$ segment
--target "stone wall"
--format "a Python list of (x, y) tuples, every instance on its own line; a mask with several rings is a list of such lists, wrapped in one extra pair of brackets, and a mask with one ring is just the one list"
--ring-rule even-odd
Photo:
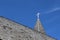
[[(0, 40), (2, 39), (3, 40), (53, 40), (53, 39), (45, 35), (35, 31), (35, 30), (30, 29), (27, 27), (23, 25), (17, 23), (5, 18), (0, 17)], [(46, 37), (48, 39), (43, 38)], [(55, 39), (54, 38), (54, 40), (55, 40)]]

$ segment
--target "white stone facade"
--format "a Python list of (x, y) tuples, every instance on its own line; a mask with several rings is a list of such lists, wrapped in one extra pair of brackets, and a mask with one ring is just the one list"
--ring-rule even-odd
[(37, 31), (31, 29), (21, 24), (19, 24), (15, 22), (10, 20), (3, 17), (0, 17), (0, 40), (57, 40), (44, 34)]

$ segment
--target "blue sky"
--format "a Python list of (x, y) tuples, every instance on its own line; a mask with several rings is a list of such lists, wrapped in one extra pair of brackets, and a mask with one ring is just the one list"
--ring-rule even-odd
[(58, 38), (56, 39), (60, 40), (60, 30), (59, 32), (60, 28), (60, 0), (0, 0), (0, 16), (3, 16), (10, 19), (25, 25), (29, 27), (34, 28), (36, 21), (37, 18), (36, 17), (37, 12), (38, 12), (42, 13), (40, 15), (40, 20), (47, 34), (52, 36), (53, 37)]

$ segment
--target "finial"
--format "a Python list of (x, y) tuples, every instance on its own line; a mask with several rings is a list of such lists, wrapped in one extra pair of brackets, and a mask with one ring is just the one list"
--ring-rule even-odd
[(40, 13), (38, 11), (37, 15), (37, 19), (39, 19)]

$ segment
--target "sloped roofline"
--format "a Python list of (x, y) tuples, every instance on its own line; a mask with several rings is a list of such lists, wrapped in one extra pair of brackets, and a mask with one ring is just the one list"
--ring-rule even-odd
[(7, 18), (3, 16), (0, 16), (0, 18), (4, 18), (8, 20), (18, 24), (28, 28), (29, 29), (33, 30), (33, 29), (25, 25), (15, 21), (11, 19)]
[(57, 40), (57, 39), (49, 35), (45, 34), (46, 35), (56, 40)]
[(50, 36), (50, 35), (39, 32), (38, 33), (44, 34), (42, 35), (47, 35), (47, 36), (52, 38), (56, 40), (57, 40), (57, 38)]
[[(0, 18), (4, 18), (13, 22), (23, 26), (29, 28), (27, 29), (31, 29), (32, 31), (36, 31), (31, 28), (27, 26), (17, 22), (11, 19), (7, 18), (3, 16), (0, 16)], [(43, 35), (46, 35), (57, 40), (57, 39), (49, 35), (45, 34)], [(42, 34), (43, 34), (43, 33), (42, 32)]]

